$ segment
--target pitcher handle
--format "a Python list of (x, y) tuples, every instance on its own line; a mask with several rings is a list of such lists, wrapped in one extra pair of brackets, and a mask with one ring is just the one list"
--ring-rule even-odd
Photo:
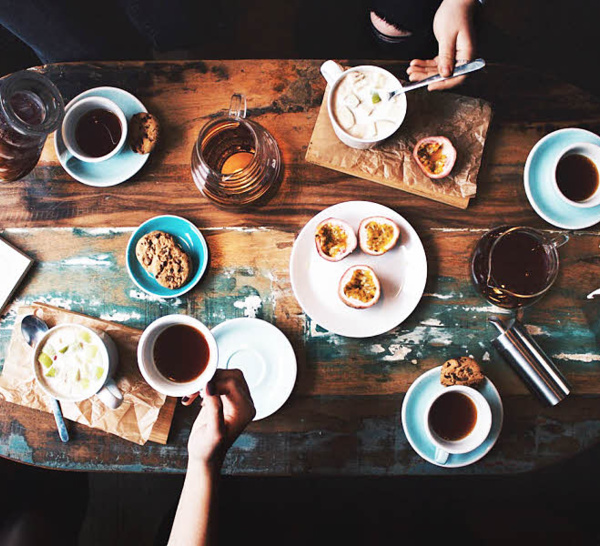
[(555, 248), (558, 248), (562, 246), (569, 241), (569, 235), (565, 234), (559, 234), (557, 235), (551, 239), (551, 241)]
[(240, 118), (246, 118), (246, 100), (245, 95), (237, 93), (232, 95), (230, 104), (229, 113), (229, 117)]

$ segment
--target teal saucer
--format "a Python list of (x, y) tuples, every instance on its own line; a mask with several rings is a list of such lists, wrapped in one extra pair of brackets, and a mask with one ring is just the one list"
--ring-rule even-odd
[[(66, 147), (62, 138), (61, 127), (55, 132), (55, 150), (60, 163), (70, 176), (84, 184), (96, 187), (110, 187), (121, 183), (127, 180), (137, 173), (147, 161), (150, 154), (138, 154), (132, 151), (127, 141), (119, 153), (111, 158), (99, 163), (91, 163), (82, 161), (70, 154)], [(86, 97), (93, 96), (103, 97), (113, 101), (122, 109), (128, 122), (134, 114), (147, 111), (144, 105), (134, 96), (123, 89), (112, 87), (97, 87), (83, 92), (70, 101), (64, 110), (68, 111), (75, 103)]]
[(429, 401), (445, 388), (440, 382), (441, 365), (426, 372), (417, 379), (408, 390), (403, 401), (402, 412), (402, 422), (403, 428), (409, 442), (415, 451), (425, 460), (435, 465), (450, 468), (464, 467), (478, 461), (490, 451), (499, 437), (503, 421), (503, 408), (500, 396), (492, 382), (488, 378), (478, 389), (490, 405), (492, 413), (492, 427), (486, 440), (477, 448), (470, 452), (462, 454), (450, 454), (446, 463), (440, 464), (435, 461), (435, 446), (430, 442), (425, 429), (425, 419)]
[[(126, 252), (126, 263), (128, 272), (134, 283), (146, 293), (163, 298), (171, 298), (180, 296), (192, 289), (198, 282), (206, 270), (209, 260), (208, 247), (204, 238), (196, 226), (187, 220), (177, 216), (166, 215), (152, 218), (140, 225), (130, 238)], [(149, 233), (158, 230), (171, 234), (184, 251), (189, 255), (192, 263), (190, 278), (184, 285), (177, 289), (169, 289), (159, 284), (154, 277), (143, 268), (136, 256), (136, 245), (140, 238)]]
[(554, 226), (565, 229), (583, 229), (594, 225), (600, 221), (600, 205), (588, 208), (582, 208), (573, 206), (561, 199), (553, 185), (553, 169), (561, 151), (570, 145), (578, 143), (591, 143), (600, 145), (600, 136), (586, 130), (578, 128), (568, 128), (555, 131), (540, 139), (530, 152), (525, 165), (524, 174), (524, 185), (529, 202), (538, 215)]

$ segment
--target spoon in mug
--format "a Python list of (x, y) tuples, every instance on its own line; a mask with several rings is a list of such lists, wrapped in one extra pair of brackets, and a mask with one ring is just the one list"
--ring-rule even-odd
[(372, 90), (372, 97), (373, 103), (390, 100), (398, 94), (406, 93), (413, 90), (427, 86), (432, 83), (446, 80), (457, 77), (482, 69), (486, 64), (484, 59), (480, 58), (473, 61), (468, 62), (455, 67), (453, 74), (449, 77), (445, 77), (439, 74), (427, 78), (420, 81), (408, 84), (399, 89), (391, 91)]
[[(41, 319), (34, 315), (26, 315), (21, 322), (21, 332), (23, 337), (27, 344), (31, 346), (34, 350), (41, 339), (48, 330), (48, 325)], [(69, 442), (69, 437), (68, 432), (66, 427), (58, 400), (52, 397), (52, 407), (56, 423), (60, 438), (63, 442)]]

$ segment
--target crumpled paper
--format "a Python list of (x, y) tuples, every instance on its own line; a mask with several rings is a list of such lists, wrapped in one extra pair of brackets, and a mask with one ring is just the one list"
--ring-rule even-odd
[(123, 404), (115, 410), (106, 407), (96, 395), (81, 402), (60, 402), (64, 418), (111, 433), (141, 445), (150, 440), (166, 444), (176, 400), (159, 393), (146, 383), (138, 369), (136, 351), (139, 338), (142, 332), (136, 329), (43, 304), (36, 303), (31, 306), (19, 308), (0, 380), (0, 397), (9, 402), (52, 413), (51, 400), (36, 382), (31, 361), (33, 349), (24, 341), (20, 331), (20, 324), (23, 316), (34, 313), (51, 327), (61, 323), (83, 324), (97, 331), (103, 331), (113, 339), (119, 351), (119, 364), (113, 377), (124, 398)]
[[(307, 161), (352, 175), (446, 203), (461, 208), (467, 208), (470, 199), (475, 196), (485, 141), (492, 116), (492, 106), (484, 100), (445, 92), (414, 91), (407, 94), (407, 113), (404, 122), (395, 134), (373, 148), (362, 150), (351, 148), (342, 143), (335, 134), (327, 110), (327, 88), (306, 154)], [(412, 155), (414, 147), (419, 140), (428, 136), (446, 136), (452, 141), (457, 151), (457, 160), (450, 175), (440, 180), (429, 179), (418, 167)]]

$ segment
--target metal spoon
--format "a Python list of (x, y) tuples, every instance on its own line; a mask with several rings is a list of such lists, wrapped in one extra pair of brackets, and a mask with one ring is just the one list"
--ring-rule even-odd
[(432, 83), (446, 80), (460, 76), (482, 69), (486, 65), (484, 59), (480, 58), (475, 60), (455, 67), (453, 74), (448, 77), (444, 77), (439, 74), (430, 77), (423, 80), (406, 85), (399, 89), (389, 92), (373, 91), (373, 96), (378, 95), (381, 101), (391, 100), (394, 96), (427, 86)]
[[(21, 332), (25, 341), (34, 349), (44, 335), (49, 329), (47, 324), (35, 315), (26, 315), (21, 322)], [(69, 437), (68, 432), (66, 427), (58, 400), (51, 398), (52, 402), (52, 407), (54, 415), (60, 438), (64, 442), (69, 442)]]

